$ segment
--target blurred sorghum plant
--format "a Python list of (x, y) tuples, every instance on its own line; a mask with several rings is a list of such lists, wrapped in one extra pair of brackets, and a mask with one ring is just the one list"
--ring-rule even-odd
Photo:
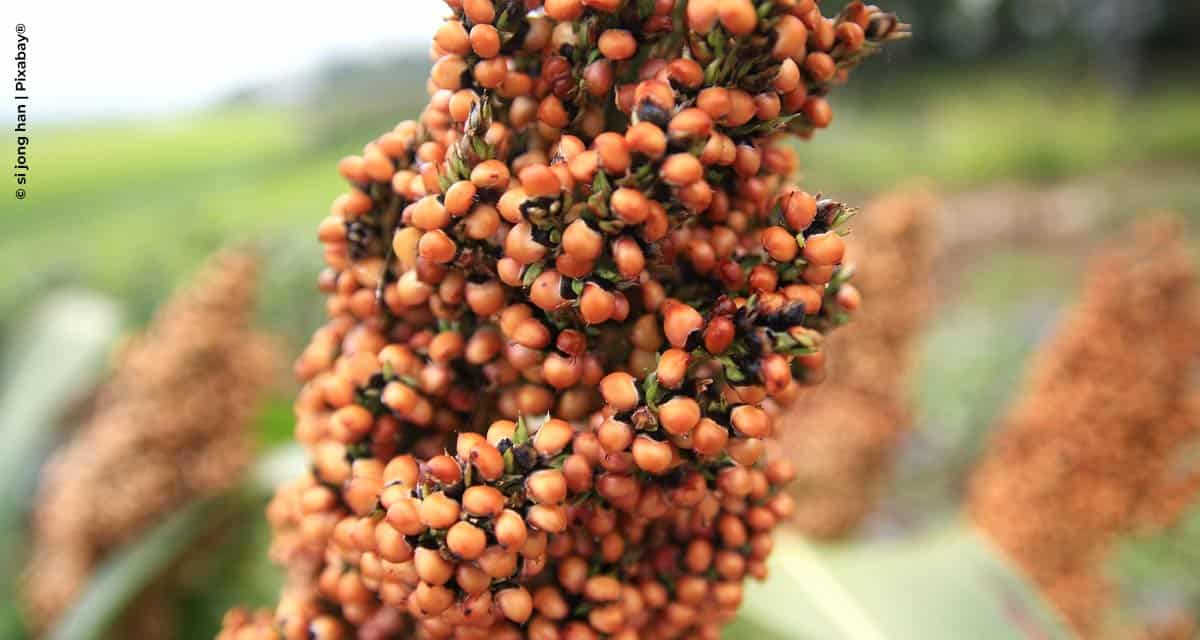
[[(828, 339), (828, 377), (818, 390), (799, 400), (781, 417), (783, 446), (797, 473), (791, 492), (797, 498), (794, 524), (809, 535), (825, 538), (849, 534), (868, 514), (889, 471), (893, 455), (911, 419), (907, 392), (916, 339), (923, 327), (929, 310), (935, 248), (933, 236), (934, 198), (927, 192), (912, 190), (888, 194), (868, 205), (847, 246), (847, 263), (855, 266), (855, 286), (870, 303), (855, 316), (853, 324)], [(853, 309), (859, 305), (855, 290), (843, 289), (840, 306)]]
[(1137, 640), (1194, 640), (1200, 636), (1200, 626), (1194, 616), (1187, 612), (1178, 612), (1165, 619), (1154, 622), (1148, 625), (1146, 629), (1132, 636)]
[(1196, 491), (1195, 479), (1178, 478), (1177, 455), (1199, 436), (1200, 419), (1189, 373), (1200, 361), (1200, 309), (1191, 257), (1180, 240), (1181, 226), (1172, 220), (1155, 218), (1131, 229), (1126, 245), (1101, 256), (1090, 272), (1081, 299), (1062, 322), (1057, 334), (1039, 352), (1022, 395), (1008, 415), (972, 481), (969, 508), (974, 520), (1027, 572), (1080, 633), (1088, 637), (1099, 631), (1112, 589), (1103, 572), (1103, 561), (1122, 534), (1168, 524), (1179, 516)]
[(402, 122), (338, 166), (349, 185), (318, 229), (328, 267), (319, 277), (330, 317), (296, 362), (305, 384), (296, 401), (296, 435), (312, 458), (311, 472), (280, 489), (267, 512), (276, 534), (273, 555), (291, 568), (291, 580), (273, 616), (231, 611), (220, 638), (564, 638), (715, 638), (740, 605), (744, 578), (765, 576), (771, 529), (794, 510), (783, 485), (795, 474), (787, 460), (767, 461), (765, 440), (775, 431), (767, 400), (782, 404), (823, 375), (823, 335), (858, 304), (842, 265), (842, 229), (853, 210), (787, 184), (797, 162), (786, 133), (809, 135), (833, 119), (826, 95), (865, 57), (908, 31), (894, 16), (856, 1), (830, 19), (810, 0), (447, 0), (453, 13), (434, 37), (429, 103), (417, 122)]
[(138, 536), (182, 503), (230, 487), (249, 460), (250, 439), (246, 430), (256, 406), (256, 399), (277, 370), (277, 347), (250, 328), (257, 281), (257, 259), (245, 253), (226, 251), (211, 258), (191, 284), (168, 301), (145, 332), (124, 345), (111, 379), (102, 387), (92, 414), (67, 443), (54, 453), (45, 470), (35, 501), (31, 556), (22, 585), (29, 625), (37, 629), (47, 628), (72, 603), (99, 563), (117, 548)]

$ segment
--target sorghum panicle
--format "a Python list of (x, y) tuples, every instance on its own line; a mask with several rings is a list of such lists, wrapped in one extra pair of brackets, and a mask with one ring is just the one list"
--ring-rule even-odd
[(789, 462), (764, 457), (775, 416), (763, 406), (785, 403), (822, 374), (822, 339), (846, 314), (843, 226), (853, 210), (786, 184), (797, 163), (785, 133), (811, 134), (833, 119), (826, 95), (863, 57), (907, 32), (894, 16), (855, 1), (830, 19), (810, 0), (448, 0), (453, 13), (434, 37), (429, 103), (416, 122), (402, 122), (338, 165), (349, 186), (317, 231), (328, 267), (320, 278), (330, 316), (296, 363), (305, 385), (296, 401), (297, 435), (312, 457), (312, 472), (281, 489), (269, 509), (278, 560), (310, 569), (311, 589), (285, 599), (273, 618), (234, 612), (220, 638), (387, 637), (410, 630), (425, 638), (714, 638), (737, 610), (745, 577), (765, 577), (771, 529), (794, 509), (783, 485), (795, 474)]
[(1176, 518), (1187, 501), (1179, 490), (1194, 498), (1195, 484), (1175, 484), (1176, 454), (1197, 436), (1197, 407), (1186, 372), (1200, 361), (1200, 316), (1195, 275), (1176, 220), (1152, 219), (1125, 232), (1126, 245), (1101, 256), (1090, 273), (1082, 296), (1049, 343), (1040, 350), (1022, 396), (1008, 415), (972, 481), (969, 509), (976, 522), (1029, 574), (1082, 635), (1093, 633), (1108, 605), (1111, 588), (1103, 574), (1102, 562), (1122, 534)]
[(935, 252), (933, 233), (934, 199), (926, 192), (914, 190), (890, 193), (867, 205), (847, 248), (847, 261), (855, 266), (854, 288), (846, 287), (841, 293), (843, 306), (856, 307), (860, 297), (870, 301), (847, 328), (832, 335), (827, 343), (828, 375), (820, 389), (796, 402), (780, 420), (789, 425), (781, 434), (788, 457), (796, 465), (797, 477), (791, 491), (797, 500), (794, 524), (809, 535), (825, 538), (847, 535), (866, 518), (890, 469), (892, 457), (910, 422), (911, 410), (907, 395), (915, 345), (929, 313)]
[(96, 566), (118, 547), (136, 537), (184, 501), (216, 493), (234, 484), (250, 457), (247, 428), (260, 393), (279, 371), (277, 345), (250, 328), (257, 283), (257, 258), (229, 250), (212, 257), (190, 285), (168, 301), (145, 332), (125, 345), (111, 379), (104, 385), (84, 426), (50, 459), (36, 497), (31, 556), (22, 588), (30, 624), (39, 630), (51, 624), (72, 603)]

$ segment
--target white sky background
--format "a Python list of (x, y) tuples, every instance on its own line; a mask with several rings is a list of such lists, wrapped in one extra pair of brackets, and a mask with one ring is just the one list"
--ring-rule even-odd
[(25, 23), (29, 40), (29, 90), (32, 114), (41, 121), (64, 121), (145, 114), (162, 114), (202, 106), (242, 88), (295, 76), (330, 58), (426, 49), (436, 27), (449, 10), (441, 0), (375, 0), (272, 2), (253, 0), (111, 0), (104, 2), (53, 0), (1, 1), (0, 66), (5, 88), (10, 90), (16, 39), (15, 24)]

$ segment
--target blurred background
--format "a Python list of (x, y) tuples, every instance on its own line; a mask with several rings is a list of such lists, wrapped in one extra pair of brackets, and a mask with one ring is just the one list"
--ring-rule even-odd
[[(426, 100), (427, 42), (446, 10), (439, 0), (280, 7), (219, 1), (185, 9), (129, 0), (101, 6), (5, 8), (9, 24), (24, 23), (29, 37), (31, 111), (28, 198), (0, 202), (0, 487), (0, 637), (25, 638), (30, 605), (10, 594), (31, 582), (27, 564), (52, 557), (42, 572), (79, 575), (75, 588), (42, 585), (57, 637), (212, 637), (226, 607), (272, 603), (281, 578), (266, 556), (268, 530), (261, 512), (272, 485), (295, 473), (289, 453), (293, 384), (288, 365), (325, 313), (314, 283), (321, 261), (314, 228), (341, 187), (335, 161), (419, 110)], [(895, 257), (895, 264), (917, 264), (906, 282), (864, 285), (878, 322), (904, 326), (879, 342), (906, 350), (888, 383), (888, 417), (841, 416), (855, 425), (882, 419), (882, 435), (856, 445), (850, 429), (821, 445), (801, 434), (788, 447), (804, 460), (847, 450), (848, 468), (816, 470), (800, 491), (802, 519), (783, 580), (834, 580), (858, 617), (875, 618), (885, 637), (943, 637), (911, 634), (884, 600), (861, 592), (863, 565), (903, 589), (914, 572), (926, 571), (930, 597), (1003, 582), (1070, 624), (1046, 632), (1007, 599), (979, 615), (991, 632), (944, 637), (1134, 637), (1193, 638), (1200, 604), (1200, 512), (1184, 499), (1154, 526), (1116, 526), (1094, 558), (1106, 597), (1078, 604), (1096, 585), (1050, 587), (1038, 570), (971, 508), (973, 475), (1025, 392), (1027, 375), (1077, 304), (1084, 304), (1090, 258), (1104, 247), (1129, 245), (1150, 232), (1132, 225), (1151, 215), (1172, 213), (1178, 221), (1166, 235), (1193, 246), (1200, 195), (1200, 3), (1163, 0), (898, 0), (888, 6), (913, 25), (915, 37), (865, 65), (833, 98), (835, 124), (801, 147), (801, 186), (907, 221), (903, 228), (864, 230), (863, 243), (886, 253), (890, 234), (920, 233), (929, 255)], [(213, 353), (254, 392), (206, 419), (234, 427), (235, 443), (147, 438), (126, 453), (95, 453), (121, 429), (103, 423), (184, 411), (187, 394), (229, 395), (220, 382), (196, 383), (213, 370), (179, 353)], [(146, 465), (145, 446), (160, 452), (236, 451), (245, 461), (174, 478), (181, 490), (158, 489), (150, 472), (138, 489), (111, 476)], [(55, 499), (42, 463), (53, 457), (58, 475), (97, 465), (74, 500)], [(735, 632), (810, 637), (757, 605)], [(154, 510), (128, 517), (78, 515), (138, 495), (166, 496)], [(213, 300), (224, 301), (232, 344), (201, 345)], [(1200, 461), (1200, 447), (1180, 436), (1171, 472), (1190, 479)], [(796, 592), (773, 579), (758, 602), (792, 603)], [(185, 317), (195, 331), (173, 334), (151, 322), (180, 288), (157, 322)], [(253, 267), (223, 256), (208, 257), (228, 246), (251, 247)], [(74, 535), (52, 536), (53, 522), (74, 517)], [(153, 381), (154, 394), (131, 392), (121, 380)], [(64, 544), (88, 547), (68, 571)], [(1121, 335), (1113, 342), (1138, 354), (1138, 335)], [(874, 637), (850, 626), (822, 637)], [(1076, 607), (1088, 608), (1099, 623), (1077, 624)]]

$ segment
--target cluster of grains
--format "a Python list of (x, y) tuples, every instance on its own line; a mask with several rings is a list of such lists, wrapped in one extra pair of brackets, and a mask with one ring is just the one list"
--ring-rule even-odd
[(317, 231), (328, 267), (319, 278), (330, 316), (297, 361), (297, 373), (306, 383), (296, 402), (296, 435), (313, 459), (311, 473), (281, 489), (267, 511), (276, 532), (273, 554), (287, 565), (313, 567), (311, 590), (286, 598), (273, 615), (230, 614), (221, 639), (385, 637), (408, 631), (421, 638), (715, 638), (739, 606), (744, 578), (765, 576), (771, 529), (794, 510), (783, 485), (795, 475), (789, 463), (764, 456), (774, 421), (764, 402), (783, 403), (823, 375), (822, 336), (860, 303), (841, 266), (848, 207), (785, 184), (796, 163), (785, 133), (810, 134), (833, 118), (825, 95), (863, 58), (908, 31), (894, 16), (856, 1), (830, 19), (810, 0), (448, 0), (453, 14), (435, 34), (429, 104), (417, 122), (402, 122), (338, 166), (350, 186)]
[(930, 193), (919, 191), (906, 191), (885, 195), (866, 207), (863, 223), (857, 225), (847, 249), (847, 262), (856, 266), (855, 284), (869, 303), (849, 327), (831, 336), (826, 347), (830, 354), (827, 378), (818, 391), (799, 399), (781, 418), (783, 447), (798, 472), (792, 491), (797, 500), (794, 524), (809, 535), (825, 538), (842, 536), (852, 531), (868, 514), (887, 475), (893, 455), (910, 419), (906, 377), (911, 369), (915, 342), (923, 327), (930, 304), (929, 294), (934, 262), (933, 221), (935, 203)]
[[(1119, 536), (1146, 525), (1146, 508), (1163, 524), (1178, 515), (1186, 500), (1181, 496), (1176, 456), (1200, 434), (1188, 373), (1200, 357), (1200, 308), (1190, 256), (1183, 248), (1179, 226), (1163, 219), (1141, 224), (1127, 234), (1131, 246), (1103, 256), (1091, 273), (1082, 298), (1053, 339), (1041, 351), (1021, 400), (1012, 411), (973, 480), (969, 508), (975, 520), (1037, 583), (1083, 636), (1092, 634), (1102, 620), (1111, 588), (1102, 573), (1102, 563)], [(1161, 490), (1169, 491), (1164, 501), (1154, 497)]]
[(94, 413), (80, 431), (50, 459), (36, 499), (32, 538), (34, 547), (23, 586), (29, 621), (35, 628), (45, 628), (69, 606), (100, 561), (185, 501), (218, 491), (234, 483), (250, 456), (245, 428), (255, 408), (256, 397), (277, 371), (274, 345), (249, 328), (256, 286), (257, 260), (245, 254), (230, 252), (213, 257), (191, 285), (162, 307), (149, 329), (126, 345), (112, 378), (102, 389)]

